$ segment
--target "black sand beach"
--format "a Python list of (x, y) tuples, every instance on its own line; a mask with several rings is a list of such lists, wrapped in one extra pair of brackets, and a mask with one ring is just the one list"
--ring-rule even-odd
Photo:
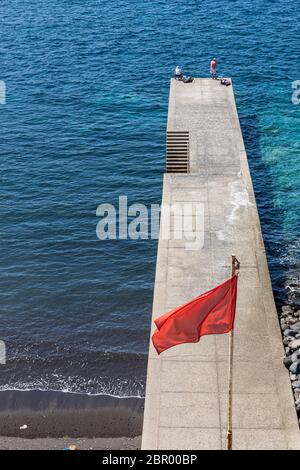
[(0, 437), (0, 450), (63, 450), (70, 445), (75, 445), (78, 450), (139, 450), (141, 446), (141, 435), (134, 438), (93, 438), (89, 439), (81, 438), (74, 439), (64, 438), (46, 438), (42, 439), (38, 438), (34, 439), (17, 438), (9, 437)]
[(107, 396), (93, 396), (89, 395), (47, 391), (2, 391), (0, 395), (0, 449), (62, 449), (72, 444), (82, 449), (134, 449), (139, 448), (143, 413), (143, 399), (135, 398), (119, 398)]

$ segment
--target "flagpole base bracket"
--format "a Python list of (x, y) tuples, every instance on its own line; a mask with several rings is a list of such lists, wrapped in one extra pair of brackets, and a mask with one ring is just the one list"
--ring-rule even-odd
[(227, 431), (227, 450), (232, 450), (232, 431)]

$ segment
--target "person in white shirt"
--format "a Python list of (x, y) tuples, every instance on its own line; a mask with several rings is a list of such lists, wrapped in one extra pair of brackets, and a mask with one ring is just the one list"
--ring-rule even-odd
[(174, 76), (175, 80), (181, 81), (185, 83), (191, 83), (195, 80), (192, 77), (183, 75), (181, 68), (178, 66), (176, 66)]
[(180, 67), (180, 66), (177, 65), (175, 69), (174, 78), (177, 80), (181, 80), (183, 77), (182, 71)]

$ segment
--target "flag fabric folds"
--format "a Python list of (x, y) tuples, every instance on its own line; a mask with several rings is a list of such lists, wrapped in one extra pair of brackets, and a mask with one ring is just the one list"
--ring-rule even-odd
[(159, 317), (154, 321), (156, 325), (157, 329), (152, 337), (153, 344), (158, 354), (176, 345), (184, 343), (194, 343), (199, 341), (202, 336), (212, 334), (221, 334), (226, 333), (233, 329), (236, 308), (237, 286), (237, 275), (233, 275), (232, 277), (213, 289), (204, 293), (183, 305)]

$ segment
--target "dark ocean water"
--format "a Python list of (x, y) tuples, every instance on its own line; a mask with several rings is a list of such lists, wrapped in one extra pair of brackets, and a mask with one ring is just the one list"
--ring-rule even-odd
[(238, 108), (254, 184), (277, 304), (284, 301), (299, 302), (300, 196), (300, 153), (299, 134), (300, 106), (292, 103), (292, 82), (300, 78), (299, 55), (299, 9), (293, 0), (178, 1), (102, 0), (2, 0), (0, 7), (1, 35), (0, 58), (0, 80), (6, 81), (7, 93), (6, 105), (0, 105), (1, 247), (0, 274), (0, 339), (5, 340), (7, 348), (7, 366), (1, 366), (0, 389), (26, 389), (59, 390), (123, 396), (142, 396), (144, 388), (156, 254), (156, 240), (99, 241), (96, 236), (96, 208), (101, 202), (117, 204), (119, 195), (127, 195), (128, 202), (159, 203), (161, 197), (169, 80), (176, 64), (180, 64), (190, 75), (207, 76), (209, 59), (218, 57), (220, 75), (233, 77)]

